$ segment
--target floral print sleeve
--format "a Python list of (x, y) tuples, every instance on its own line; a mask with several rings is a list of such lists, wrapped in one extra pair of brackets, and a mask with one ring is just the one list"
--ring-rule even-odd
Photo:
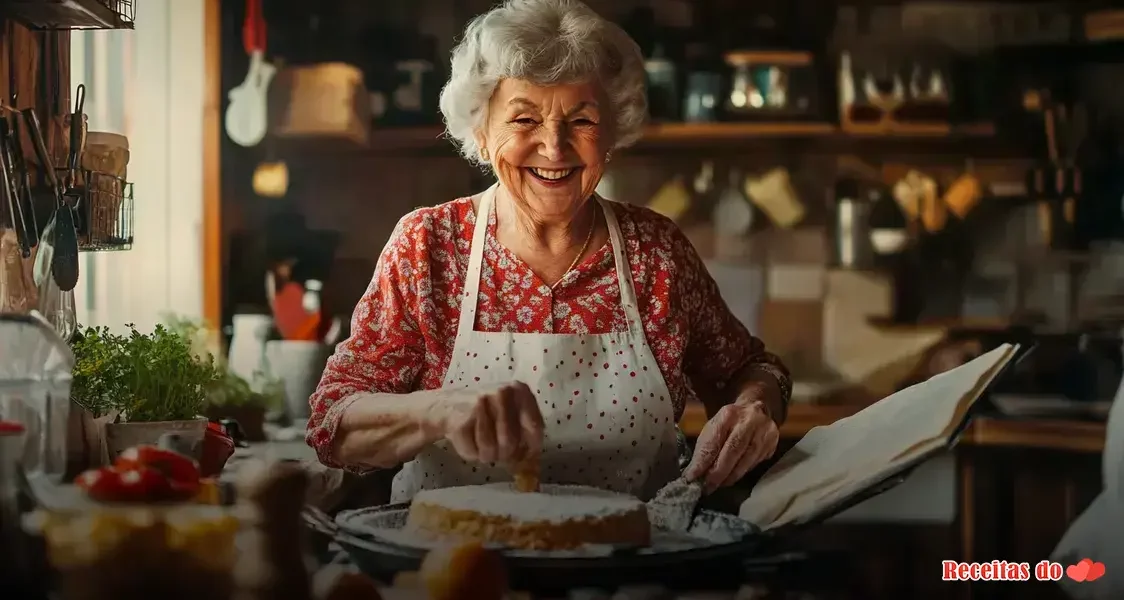
[(362, 393), (406, 393), (412, 391), (425, 354), (425, 345), (412, 307), (417, 307), (416, 270), (426, 268), (416, 260), (420, 243), (417, 238), (410, 235), (411, 222), (417, 219), (413, 215), (407, 215), (397, 225), (379, 259), (371, 283), (354, 310), (351, 326), (351, 336), (339, 345), (327, 364), (318, 387), (310, 399), (311, 415), (308, 425), (307, 441), (316, 451), (321, 462), (332, 467), (342, 467), (331, 455), (336, 430), (344, 410)]
[(688, 335), (683, 362), (683, 370), (698, 392), (723, 389), (743, 369), (757, 369), (775, 378), (781, 390), (783, 403), (787, 406), (791, 393), (791, 381), (789, 373), (778, 357), (767, 351), (763, 342), (751, 334), (729, 309), (708, 269), (685, 235), (677, 227), (674, 231), (677, 269), (681, 275), (675, 283), (682, 307), (688, 319)]

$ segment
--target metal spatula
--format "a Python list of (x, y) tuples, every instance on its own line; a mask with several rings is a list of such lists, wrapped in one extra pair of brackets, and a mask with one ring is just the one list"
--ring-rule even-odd
[(703, 483), (699, 481), (690, 481), (681, 477), (670, 482), (658, 491), (654, 498), (647, 503), (647, 509), (651, 523), (661, 529), (676, 532), (683, 532), (689, 529), (695, 514), (699, 502), (703, 494)]

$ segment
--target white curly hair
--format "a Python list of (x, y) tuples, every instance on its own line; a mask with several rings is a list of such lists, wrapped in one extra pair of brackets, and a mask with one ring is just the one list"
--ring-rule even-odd
[(463, 38), (452, 51), (450, 78), (441, 93), (439, 105), (445, 121), (447, 133), (470, 163), (483, 164), (474, 134), (484, 125), (488, 103), (498, 83), (505, 78), (523, 79), (539, 85), (596, 81), (602, 86), (611, 104), (611, 138), (614, 149), (631, 145), (641, 136), (647, 117), (646, 79), (641, 51), (628, 34), (578, 0), (506, 0), (503, 4), (472, 20), (466, 28)]

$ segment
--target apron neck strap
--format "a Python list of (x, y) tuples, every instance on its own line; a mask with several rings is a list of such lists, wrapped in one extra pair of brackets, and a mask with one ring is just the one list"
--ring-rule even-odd
[[(489, 224), (495, 208), (495, 199), (499, 184), (498, 183), (479, 195), (479, 205), (475, 212), (475, 222), (458, 326), (458, 337), (473, 332), (478, 305), (479, 287), (482, 272), (483, 258)], [(625, 254), (625, 245), (618, 220), (611, 204), (596, 194), (594, 198), (601, 208), (605, 218), (612, 248), (622, 303), (630, 332), (642, 334), (643, 328), (640, 321), (636, 295), (631, 274)]]
[(638, 304), (630, 267), (625, 252), (626, 246), (617, 217), (611, 203), (603, 199), (599, 195), (595, 195), (595, 199), (601, 207), (605, 218), (612, 248), (623, 310), (626, 318), (629, 332), (636, 334), (643, 334), (643, 327), (639, 314)]

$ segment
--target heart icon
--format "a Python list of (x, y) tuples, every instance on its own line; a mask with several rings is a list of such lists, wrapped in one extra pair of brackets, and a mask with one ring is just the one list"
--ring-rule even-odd
[(1066, 570), (1066, 575), (1071, 579), (1077, 582), (1084, 582), (1088, 576), (1093, 562), (1089, 559), (1084, 559), (1076, 564), (1068, 566)]
[(1105, 574), (1105, 565), (1101, 562), (1092, 562), (1085, 579), (1086, 582), (1091, 582), (1097, 580)]

